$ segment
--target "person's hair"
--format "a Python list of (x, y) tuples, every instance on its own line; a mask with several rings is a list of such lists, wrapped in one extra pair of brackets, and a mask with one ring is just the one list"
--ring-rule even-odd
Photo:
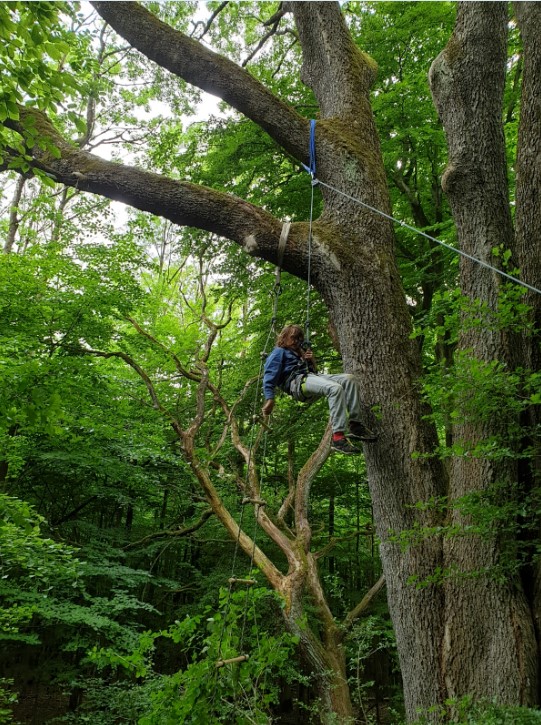
[(277, 340), (276, 344), (278, 347), (287, 348), (289, 347), (293, 339), (297, 339), (301, 342), (304, 338), (304, 334), (303, 329), (300, 325), (292, 324), (284, 327), (279, 334)]

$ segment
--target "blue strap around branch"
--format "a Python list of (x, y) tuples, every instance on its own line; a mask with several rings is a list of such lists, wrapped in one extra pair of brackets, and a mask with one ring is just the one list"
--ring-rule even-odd
[(309, 172), (314, 178), (316, 173), (316, 158), (315, 135), (316, 119), (310, 119), (310, 131), (309, 154)]

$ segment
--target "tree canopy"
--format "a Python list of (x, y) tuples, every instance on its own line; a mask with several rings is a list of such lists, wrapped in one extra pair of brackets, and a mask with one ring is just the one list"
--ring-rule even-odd
[[(539, 297), (496, 273), (498, 269), (541, 288), (538, 164), (541, 8), (537, 3), (350, 2), (96, 2), (15, 2), (0, 4), (0, 122), (3, 253), (0, 258), (0, 423), (2, 655), (0, 659), (0, 722), (51, 721), (107, 723), (322, 722), (538, 722), (539, 538)], [(260, 418), (262, 358), (283, 323), (304, 323), (308, 300), (313, 341), (321, 370), (351, 372), (359, 379), (367, 420), (379, 437), (353, 460), (331, 454), (325, 402), (302, 407), (283, 395), (270, 422)], [(315, 119), (316, 180), (307, 173), (311, 119)], [(283, 258), (278, 245), (286, 221), (291, 223)], [(205, 93), (216, 97), (215, 110), (205, 116)], [(284, 267), (277, 287), (274, 265)]]

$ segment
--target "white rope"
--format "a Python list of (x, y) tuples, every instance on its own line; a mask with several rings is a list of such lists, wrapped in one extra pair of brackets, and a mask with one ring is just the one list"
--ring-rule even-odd
[(395, 218), (376, 208), (371, 206), (352, 196), (322, 181), (315, 179), (316, 182), (322, 186), (334, 191), (346, 198), (357, 203), (375, 213), (387, 219), (424, 237), (429, 240), (482, 266), (504, 277), (509, 280), (526, 288), (538, 294), (541, 294), (541, 290), (477, 258), (438, 239), (406, 223)]

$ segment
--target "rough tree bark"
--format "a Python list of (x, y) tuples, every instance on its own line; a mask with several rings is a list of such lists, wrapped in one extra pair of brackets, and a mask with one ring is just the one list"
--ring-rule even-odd
[[(417, 346), (410, 338), (411, 323), (394, 258), (393, 229), (389, 222), (325, 186), (321, 188), (325, 210), (313, 226), (311, 281), (325, 299), (338, 337), (346, 371), (358, 374), (365, 404), (379, 406), (378, 441), (365, 449), (370, 490), (404, 683), (406, 708), (410, 718), (447, 698), (472, 692), (514, 702), (534, 701), (533, 631), (520, 587), (502, 587), (487, 581), (469, 594), (462, 588), (411, 585), (410, 577), (424, 579), (449, 560), (474, 568), (494, 559), (492, 546), (456, 548), (434, 536), (404, 550), (390, 536), (415, 526), (439, 525), (439, 513), (413, 508), (416, 502), (468, 490), (468, 474), (482, 487), (497, 474), (492, 470), (458, 461), (450, 489), (443, 464), (431, 455), (437, 442), (434, 428), (425, 419), (419, 388), (421, 365)], [(449, 136), (451, 162), (446, 181), (463, 244), (476, 255), (486, 259), (492, 233), (504, 244), (511, 239), (500, 131), (494, 115), (500, 112), (505, 14), (502, 3), (464, 3), (455, 34), (433, 69), (434, 92), (443, 117), (446, 94), (457, 102), (466, 95), (445, 124), (458, 124)], [(388, 213), (390, 208), (386, 179), (369, 98), (375, 70), (373, 61), (354, 46), (337, 2), (290, 2), (284, 7), (294, 15), (303, 54), (302, 79), (313, 88), (319, 107), (316, 141), (319, 180)], [(239, 243), (248, 253), (276, 263), (281, 222), (265, 211), (232, 196), (97, 158), (62, 139), (42, 113), (21, 108), (21, 121), (8, 124), (24, 135), (24, 118), (31, 113), (40, 132), (54, 141), (60, 152), (59, 159), (37, 147), (30, 149), (34, 165), (60, 183), (122, 201), (180, 224), (207, 229)], [(93, 2), (97, 11), (120, 35), (149, 58), (190, 83), (218, 95), (255, 122), (296, 159), (307, 164), (309, 122), (236, 65), (168, 27), (135, 2)], [(297, 628), (306, 657), (317, 666), (324, 654), (321, 642), (303, 641), (298, 625), (296, 586), (309, 586), (323, 620), (329, 615), (317, 581), (314, 556), (309, 551), (309, 527), (297, 509), (297, 548), (263, 513), (260, 523), (287, 554), (290, 570), (285, 576), (258, 550), (256, 563), (288, 602), (292, 632)], [(352, 708), (342, 685), (343, 656), (337, 653), (339, 637), (331, 617), (324, 642), (332, 647), (334, 662), (325, 662), (336, 673), (328, 704), (341, 717), (349, 717)], [(283, 267), (304, 279), (307, 267), (307, 223), (292, 224)], [(498, 282), (488, 274), (473, 275), (470, 267), (463, 264), (465, 290), (493, 302)], [(526, 47), (534, 45), (538, 12), (526, 7), (520, 16)], [(489, 335), (478, 344), (486, 359), (499, 355), (505, 341)], [(488, 53), (499, 59), (495, 97), (486, 91)], [(237, 536), (236, 522), (217, 504), (212, 508), (232, 535)], [(475, 647), (461, 651), (460, 627), (475, 635)], [(537, 66), (529, 71), (534, 87), (539, 78), (537, 51), (531, 52)], [(463, 132), (467, 153), (451, 141)], [(299, 482), (296, 501), (309, 490)], [(472, 133), (479, 122), (486, 132), (479, 137)], [(467, 162), (475, 148), (479, 164)], [(240, 542), (247, 551), (251, 542), (245, 537)], [(534, 22), (530, 40), (524, 30)], [(306, 561), (302, 572), (296, 568), (301, 560)], [(479, 222), (472, 224), (484, 203)], [(532, 115), (540, 108), (532, 101)], [(524, 217), (525, 228), (534, 222)]]
[[(430, 71), (431, 91), (447, 137), (449, 158), (442, 185), (451, 205), (461, 249), (493, 266), (498, 260), (491, 254), (494, 247), (512, 250), (514, 243), (508, 192), (506, 152), (502, 118), (507, 54), (507, 3), (464, 3), (459, 4), (455, 29), (447, 46), (434, 62)], [(509, 703), (534, 704), (537, 700), (537, 646), (531, 611), (519, 578), (510, 577), (502, 585), (488, 574), (465, 580), (450, 578), (445, 583), (445, 638), (442, 650), (442, 671), (450, 697), (459, 697), (467, 692)], [(469, 455), (454, 458), (449, 492), (450, 500), (456, 500), (468, 493), (511, 484), (518, 479), (515, 462), (493, 460), (483, 456)], [(501, 543), (496, 536), (490, 539), (471, 536), (447, 539), (444, 543), (445, 565), (464, 573), (490, 571), (500, 561)], [(476, 328), (466, 322), (458, 347), (486, 364), (498, 359), (511, 367), (520, 363), (517, 341), (494, 326), (486, 325)], [(461, 289), (469, 299), (483, 301), (492, 311), (497, 309), (502, 280), (499, 275), (461, 258)], [(507, 422), (504, 416), (485, 421), (466, 416), (466, 421), (455, 427), (453, 439), (468, 449), (503, 433)], [(450, 513), (452, 525), (464, 526), (468, 520), (456, 510)]]

